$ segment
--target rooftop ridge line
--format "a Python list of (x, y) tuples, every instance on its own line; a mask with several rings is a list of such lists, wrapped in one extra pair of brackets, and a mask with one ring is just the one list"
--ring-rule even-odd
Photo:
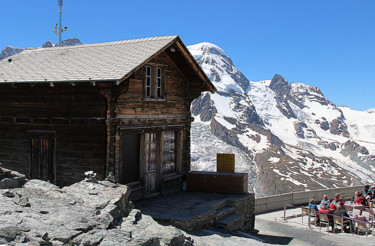
[(62, 49), (60, 50), (67, 49), (79, 48), (88, 47), (98, 47), (103, 46), (120, 45), (134, 43), (164, 40), (171, 39), (171, 40), (178, 37), (178, 35), (173, 35), (169, 36), (161, 36), (144, 38), (136, 39), (123, 40), (117, 41), (105, 42), (86, 44), (69, 46), (55, 47), (44, 47), (46, 48), (41, 47), (35, 48), (26, 49), (23, 51), (33, 52), (42, 50), (45, 51), (51, 50)]

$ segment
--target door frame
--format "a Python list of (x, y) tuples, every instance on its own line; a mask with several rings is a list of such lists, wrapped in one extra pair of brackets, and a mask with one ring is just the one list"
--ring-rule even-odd
[(53, 173), (53, 180), (49, 180), (51, 183), (56, 184), (57, 180), (57, 176), (56, 157), (56, 132), (57, 131), (53, 130), (34, 129), (26, 131), (29, 135), (29, 170), (28, 175), (29, 173), (29, 178), (31, 177), (32, 159), (32, 140), (36, 137), (46, 136), (47, 138), (51, 138), (53, 143), (52, 155), (53, 155), (52, 161)]
[(129, 134), (139, 134), (140, 136), (139, 155), (139, 170), (138, 181), (130, 182), (132, 183), (127, 183), (128, 186), (137, 185), (139, 185), (141, 181), (142, 177), (142, 158), (141, 160), (142, 152), (141, 148), (142, 144), (142, 131), (140, 130), (132, 129), (120, 128), (119, 131), (120, 140), (119, 147), (119, 157), (120, 155), (119, 162), (119, 180), (121, 184), (125, 184), (123, 178), (124, 167), (123, 166), (123, 161), (125, 157), (122, 155), (124, 154), (122, 150), (123, 148), (123, 142), (122, 140), (124, 135)]

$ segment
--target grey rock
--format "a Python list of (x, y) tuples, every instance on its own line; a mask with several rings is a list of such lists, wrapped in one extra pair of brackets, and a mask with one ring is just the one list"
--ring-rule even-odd
[(322, 121), (320, 124), (320, 128), (326, 131), (329, 130), (330, 125), (329, 125), (328, 121), (324, 120), (326, 121)]
[(15, 197), (16, 194), (12, 191), (6, 190), (5, 190), (3, 194), (5, 196), (11, 198)]
[(54, 46), (52, 42), (50, 41), (48, 41), (41, 46), (44, 48), (53, 47)]
[(21, 187), (25, 182), (26, 178), (26, 176), (15, 171), (9, 170), (10, 169), (1, 168), (0, 177), (0, 189), (8, 189)]
[(25, 196), (17, 195), (17, 196), (14, 202), (15, 204), (25, 207), (29, 207), (31, 206), (27, 197)]
[(9, 227), (4, 227), (0, 228), (0, 243), (8, 243), (13, 241), (22, 234), (22, 232), (20, 228), (13, 226), (7, 226)]
[(336, 118), (330, 122), (330, 133), (337, 135), (341, 135), (345, 137), (349, 137), (349, 135), (346, 124), (345, 123), (341, 118)]
[(12, 47), (13, 46), (9, 46), (5, 48), (4, 48), (0, 54), (0, 60), (4, 59), (18, 53), (22, 52), (24, 49)]
[[(73, 38), (71, 39), (67, 39), (62, 41), (62, 46), (71, 46), (80, 45), (83, 43), (77, 38)], [(60, 45), (57, 43), (54, 45), (57, 47)]]
[(297, 122), (299, 123), (295, 123), (294, 126), (296, 133), (298, 137), (304, 139), (305, 137), (305, 133), (304, 128), (307, 128), (307, 125), (303, 122)]
[(280, 94), (285, 95), (288, 93), (289, 89), (289, 85), (287, 81), (281, 75), (277, 74), (275, 74), (271, 81), (270, 85), (270, 89), (271, 89), (274, 91), (279, 93)]

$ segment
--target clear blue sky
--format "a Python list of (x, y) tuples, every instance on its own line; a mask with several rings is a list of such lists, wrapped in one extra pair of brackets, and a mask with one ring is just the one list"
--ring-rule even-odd
[[(70, 28), (64, 33), (63, 39), (76, 37), (85, 43), (113, 41), (162, 35), (179, 35), (187, 46), (201, 42), (210, 42), (222, 47), (233, 60), (237, 68), (244, 73), (247, 78), (254, 81), (272, 78), (275, 73), (281, 74), (290, 82), (302, 82), (319, 87), (328, 99), (339, 105), (346, 105), (354, 109), (361, 110), (375, 107), (375, 0), (369, 0), (310, 0), (239, 0), (235, 1), (221, 0), (152, 0), (148, 1), (120, 0), (64, 0), (63, 16), (63, 25)], [(40, 47), (45, 41), (50, 40), (56, 43), (59, 39), (52, 31), (58, 19), (57, 0), (0, 0), (0, 49), (10, 45), (17, 47)]]

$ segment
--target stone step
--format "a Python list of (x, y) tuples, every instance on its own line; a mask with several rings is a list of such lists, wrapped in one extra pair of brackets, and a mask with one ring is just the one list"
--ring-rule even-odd
[(226, 206), (222, 208), (216, 210), (216, 221), (222, 220), (221, 219), (229, 216), (230, 215), (235, 213), (236, 209), (234, 207), (230, 206)]
[(223, 208), (227, 206), (227, 201), (228, 200), (225, 199), (217, 201), (210, 205), (210, 207), (217, 209), (219, 209)]
[(236, 214), (232, 214), (216, 222), (216, 226), (219, 228), (221, 228), (225, 229), (229, 231), (236, 231), (242, 228), (245, 220), (245, 216), (240, 214), (234, 213)]

